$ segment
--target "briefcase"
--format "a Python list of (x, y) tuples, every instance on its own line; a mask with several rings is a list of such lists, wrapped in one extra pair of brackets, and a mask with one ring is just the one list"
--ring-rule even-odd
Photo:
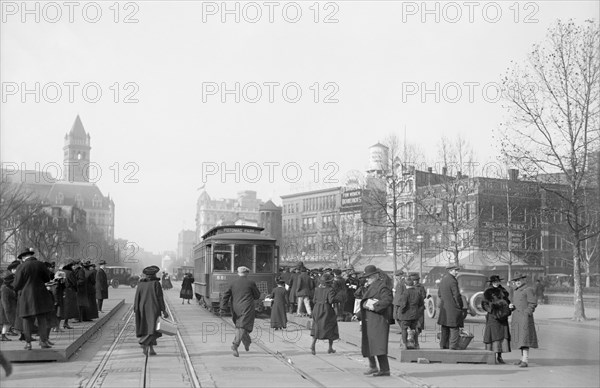
[(156, 331), (157, 331), (164, 335), (173, 336), (177, 334), (177, 324), (174, 322), (169, 320), (162, 317), (158, 317), (160, 318), (157, 321), (156, 327)]

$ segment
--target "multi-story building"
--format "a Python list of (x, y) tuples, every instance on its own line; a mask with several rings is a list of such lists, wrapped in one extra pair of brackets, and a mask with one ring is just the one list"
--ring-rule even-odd
[(265, 204), (261, 205), (259, 209), (259, 221), (258, 226), (265, 228), (262, 234), (263, 234), (269, 237), (276, 239), (278, 245), (282, 243), (282, 207), (276, 206), (270, 199)]
[(183, 262), (183, 265), (190, 265), (193, 261), (193, 248), (196, 242), (196, 232), (192, 230), (181, 230), (178, 235), (177, 254), (177, 259)]
[(341, 201), (341, 186), (313, 191), (286, 195), (281, 196), (282, 202), (282, 225), (283, 237), (280, 246), (282, 260), (331, 261), (337, 252), (337, 236), (339, 228), (339, 220)]
[(257, 196), (255, 191), (240, 191), (236, 199), (217, 199), (213, 200), (207, 192), (203, 189), (197, 201), (196, 222), (196, 241), (200, 241), (203, 234), (212, 228), (218, 225), (231, 223), (232, 224), (239, 220), (243, 220), (254, 224), (258, 224), (259, 216), (259, 208), (262, 202)]

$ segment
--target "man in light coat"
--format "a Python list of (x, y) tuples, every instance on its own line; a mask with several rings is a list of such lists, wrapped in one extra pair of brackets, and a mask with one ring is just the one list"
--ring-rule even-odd
[(521, 349), (521, 360), (514, 364), (520, 367), (527, 367), (529, 358), (529, 348), (538, 348), (538, 343), (533, 314), (537, 305), (537, 299), (534, 289), (526, 283), (526, 275), (517, 273), (513, 279), (515, 286), (512, 302), (509, 307), (514, 310), (512, 314), (511, 326), (510, 330), (512, 334), (511, 339), (514, 345)]
[(448, 272), (441, 281), (439, 285), (438, 294), (440, 306), (440, 311), (437, 323), (441, 326), (440, 348), (458, 350), (459, 346), (460, 335), (459, 330), (464, 324), (463, 300), (461, 295), (456, 277), (460, 269), (457, 265), (451, 265), (446, 268)]

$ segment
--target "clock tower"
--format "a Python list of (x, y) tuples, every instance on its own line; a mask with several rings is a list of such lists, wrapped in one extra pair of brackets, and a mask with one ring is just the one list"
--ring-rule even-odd
[(89, 175), (90, 153), (91, 148), (90, 143), (90, 135), (86, 133), (80, 118), (78, 114), (69, 133), (65, 134), (63, 152), (64, 150), (64, 163), (63, 180), (70, 182), (89, 182)]

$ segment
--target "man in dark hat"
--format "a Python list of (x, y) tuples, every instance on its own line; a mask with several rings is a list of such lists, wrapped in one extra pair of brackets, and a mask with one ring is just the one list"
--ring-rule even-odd
[(23, 327), (26, 344), (24, 349), (31, 350), (32, 332), (35, 321), (37, 320), (41, 348), (50, 348), (51, 346), (49, 339), (51, 314), (54, 314), (54, 305), (52, 297), (45, 284), (52, 279), (52, 275), (44, 263), (37, 260), (33, 254), (19, 255), (26, 258), (23, 263), (18, 266), (15, 274), (14, 287), (15, 291), (19, 292), (18, 297), (18, 310), (17, 314), (23, 319)]
[(463, 302), (456, 277), (460, 269), (457, 265), (451, 265), (446, 267), (447, 273), (441, 281), (439, 285), (438, 293), (438, 297), (440, 301), (440, 311), (437, 323), (441, 326), (440, 349), (458, 349), (460, 337), (459, 329), (464, 326), (464, 321)]
[(310, 302), (310, 297), (312, 293), (314, 288), (314, 284), (308, 273), (307, 267), (302, 267), (301, 272), (297, 280), (296, 294), (298, 307), (297, 308), (297, 316), (301, 316), (302, 306), (304, 306), (306, 310), (308, 316), (311, 317), (312, 312)]
[[(365, 373), (366, 375), (379, 376), (390, 376), (390, 368), (388, 358), (389, 322), (392, 317), (392, 305), (393, 299), (391, 287), (387, 285), (385, 280), (381, 279), (379, 269), (372, 265), (367, 265), (361, 278), (365, 279), (365, 285), (357, 290), (355, 296), (360, 299), (361, 329), (362, 334), (361, 349), (363, 357), (368, 357), (370, 367)], [(379, 370), (377, 367), (377, 362), (379, 362)]]
[[(418, 348), (419, 346), (417, 331), (417, 327), (421, 312), (423, 311), (424, 299), (419, 292), (414, 286), (414, 281), (409, 277), (405, 282), (406, 289), (395, 302), (397, 314), (395, 318), (399, 321), (401, 328), (402, 343), (406, 349), (411, 349)], [(409, 335), (409, 328), (411, 334)]]
[(33, 248), (27, 248), (27, 249), (20, 253), (16, 258), (22, 262), (24, 262), (27, 258), (35, 255), (35, 250), (34, 252)]
[(96, 291), (95, 289), (96, 294), (97, 304), (99, 313), (104, 311), (102, 311), (103, 305), (103, 300), (108, 299), (108, 285), (107, 276), (105, 271), (106, 261), (102, 260), (98, 263), (99, 267), (96, 273), (96, 285), (95, 283)]
[(511, 306), (514, 310), (512, 314), (511, 325), (512, 340), (516, 347), (520, 348), (522, 357), (520, 361), (514, 364), (520, 367), (527, 367), (529, 360), (529, 348), (538, 348), (538, 343), (533, 314), (537, 306), (537, 298), (533, 288), (528, 285), (526, 281), (527, 276), (524, 274), (515, 274), (513, 280), (515, 283), (515, 288)]
[(235, 357), (239, 357), (238, 348), (241, 342), (243, 343), (246, 351), (249, 351), (251, 340), (249, 335), (253, 330), (255, 318), (255, 300), (260, 299), (260, 293), (254, 281), (248, 278), (248, 274), (251, 270), (243, 265), (237, 268), (238, 278), (230, 284), (222, 299), (220, 307), (221, 311), (225, 311), (227, 305), (231, 300), (232, 319), (235, 325), (237, 331), (231, 348)]

